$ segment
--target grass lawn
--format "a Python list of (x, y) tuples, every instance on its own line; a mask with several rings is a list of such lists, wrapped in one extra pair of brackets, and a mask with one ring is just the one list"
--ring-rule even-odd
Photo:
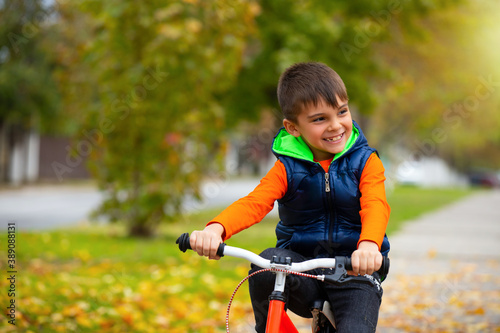
[(387, 230), (388, 236), (397, 231), (401, 226), (405, 222), (449, 204), (458, 200), (479, 190), (466, 188), (450, 189), (435, 189), (431, 188), (425, 189), (407, 186), (409, 187), (396, 187), (393, 191), (389, 191), (387, 195), (387, 199), (391, 207), (391, 214)]
[[(20, 331), (28, 332), (223, 332), (226, 306), (232, 291), (248, 270), (248, 264), (230, 257), (220, 261), (209, 261), (192, 253), (180, 253), (175, 244), (175, 239), (182, 233), (203, 227), (220, 210), (211, 210), (192, 215), (175, 224), (163, 226), (158, 237), (151, 239), (134, 239), (126, 237), (124, 227), (93, 225), (39, 233), (18, 233), (16, 240), (16, 326), (10, 325), (4, 317), (0, 323), (0, 332)], [(399, 228), (404, 221), (452, 202), (471, 193), (471, 190), (429, 190), (413, 188), (396, 188), (388, 197), (392, 210), (388, 232), (389, 236)], [(227, 243), (257, 252), (275, 244), (274, 228), (278, 218), (269, 217), (248, 230), (231, 238)], [(237, 325), (237, 318), (247, 318), (251, 315), (247, 287), (243, 285), (231, 310), (231, 323)], [(0, 295), (3, 312), (7, 314), (5, 305), (11, 300), (3, 291)], [(0, 251), (1, 270), (5, 273), (5, 245)], [(2, 274), (0, 289), (4, 291), (9, 290), (9, 282)]]

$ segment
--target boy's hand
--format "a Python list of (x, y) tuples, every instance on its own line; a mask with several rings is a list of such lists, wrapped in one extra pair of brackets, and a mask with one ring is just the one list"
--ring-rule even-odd
[(222, 242), (222, 235), (224, 231), (224, 227), (218, 223), (212, 223), (206, 227), (201, 231), (192, 231), (190, 238), (190, 243), (192, 250), (196, 252), (201, 256), (206, 256), (210, 259), (215, 259), (217, 260), (221, 258), (216, 254), (219, 246)]
[(380, 269), (382, 262), (382, 256), (376, 243), (369, 241), (362, 241), (359, 245), (357, 250), (353, 252), (351, 257), (351, 261), (353, 269), (352, 271), (355, 275), (360, 274), (360, 275), (371, 274)]

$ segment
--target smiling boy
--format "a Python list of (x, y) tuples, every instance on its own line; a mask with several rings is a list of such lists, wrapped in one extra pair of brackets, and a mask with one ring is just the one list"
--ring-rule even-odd
[[(291, 257), (294, 262), (320, 257), (351, 256), (354, 274), (367, 275), (379, 282), (375, 287), (360, 283), (341, 287), (326, 286), (310, 280), (294, 276), (286, 280), (289, 291), (287, 307), (297, 314), (306, 317), (311, 317), (309, 310), (311, 302), (319, 298), (328, 299), (332, 306), (338, 332), (375, 332), (382, 293), (380, 278), (376, 272), (381, 266), (383, 256), (389, 252), (389, 243), (385, 234), (390, 212), (385, 196), (384, 169), (375, 149), (369, 147), (361, 129), (352, 119), (348, 104), (348, 96), (343, 82), (336, 72), (324, 64), (312, 62), (295, 64), (286, 70), (280, 78), (278, 86), (278, 99), (284, 116), (283, 127), (275, 137), (272, 150), (278, 159), (273, 167), (250, 194), (232, 204), (208, 224), (203, 231), (194, 231), (191, 236), (191, 247), (201, 255), (217, 260), (216, 249), (222, 241), (262, 220), (278, 201), (280, 220), (276, 228), (277, 243), (275, 248), (265, 250), (261, 255), (269, 259), (274, 255)], [(273, 289), (274, 280), (271, 274), (260, 274), (249, 280), (257, 332), (264, 332), (267, 313), (267, 297)]]

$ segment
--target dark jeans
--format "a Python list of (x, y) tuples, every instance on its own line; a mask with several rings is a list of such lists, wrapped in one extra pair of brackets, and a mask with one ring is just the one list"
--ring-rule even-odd
[[(383, 291), (380, 285), (376, 286), (360, 283), (350, 283), (343, 286), (328, 285), (313, 279), (290, 274), (286, 281), (285, 294), (287, 298), (287, 308), (298, 315), (307, 318), (313, 318), (310, 309), (313, 302), (321, 299), (329, 301), (332, 307), (338, 333), (349, 332), (361, 333), (366, 332), (375, 332), (378, 319), (378, 315)], [(270, 271), (255, 275), (249, 279), (250, 294), (256, 322), (256, 332), (261, 333), (265, 332), (269, 302), (268, 297), (274, 289), (275, 276)], [(293, 262), (300, 262), (307, 259), (303, 256), (289, 250), (278, 248), (270, 248), (261, 253), (262, 257), (269, 259), (274, 255), (284, 257), (291, 257)], [(308, 273), (315, 274), (324, 274), (325, 270), (319, 269)], [(252, 265), (251, 273), (261, 269)], [(380, 282), (375, 272), (375, 278)]]

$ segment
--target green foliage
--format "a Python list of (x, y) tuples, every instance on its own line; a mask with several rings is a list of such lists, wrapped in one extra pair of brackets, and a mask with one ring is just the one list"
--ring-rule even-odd
[(59, 96), (52, 75), (53, 60), (45, 47), (45, 42), (49, 37), (50, 30), (45, 22), (47, 18), (51, 15), (50, 8), (43, 6), (43, 1), (14, 1), (6, 0), (0, 6), (0, 61), (0, 123), (18, 126), (24, 128), (46, 126), (58, 114)]
[(409, 186), (397, 187), (393, 190), (388, 192), (387, 198), (388, 202), (391, 207), (391, 213), (389, 223), (387, 229), (387, 235), (393, 234), (399, 230), (405, 222), (418, 218), (424, 213), (432, 212), (437, 209), (452, 203), (464, 197), (473, 193), (473, 190), (465, 188), (449, 188), (439, 189), (435, 188), (421, 189)]

